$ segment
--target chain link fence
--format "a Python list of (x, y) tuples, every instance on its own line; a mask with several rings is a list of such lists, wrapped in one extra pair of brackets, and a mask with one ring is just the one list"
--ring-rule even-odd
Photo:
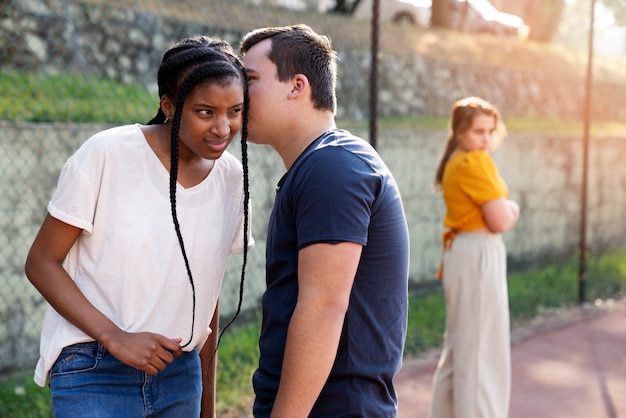
[[(368, 139), (369, 89), (371, 73), (370, 30), (368, 22), (356, 22), (349, 16), (255, 6), (253, 1), (142, 0), (124, 1), (2, 0), (0, 15), (0, 76), (5, 72), (48, 74), (68, 73), (107, 79), (124, 85), (138, 87), (154, 94), (154, 106), (145, 103), (146, 121), (156, 110), (156, 72), (161, 56), (172, 43), (188, 35), (206, 33), (222, 37), (236, 46), (244, 33), (259, 26), (307, 23), (319, 32), (330, 34), (340, 58), (338, 88), (339, 120), (353, 123), (355, 132)], [(454, 98), (479, 94), (498, 104), (505, 115), (530, 116), (582, 115), (582, 81), (572, 75), (514, 69), (469, 67), (439, 57), (412, 55), (405, 50), (393, 52), (380, 51), (378, 115), (400, 122), (387, 121), (376, 133), (377, 147), (395, 174), (403, 194), (412, 237), (411, 280), (413, 285), (432, 284), (441, 252), (439, 238), (444, 205), (431, 188), (434, 170), (447, 134), (443, 129), (429, 130), (406, 128), (401, 125), (402, 117), (419, 116), (445, 117)], [(0, 276), (0, 375), (31, 367), (38, 356), (38, 339), (46, 303), (24, 276), (22, 264), (42, 220), (62, 164), (84, 139), (109, 124), (26, 123), (5, 112), (23, 98), (6, 94), (10, 86), (0, 84), (0, 120), (0, 207), (1, 217)], [(495, 155), (513, 198), (519, 201), (523, 212), (519, 225), (504, 237), (510, 254), (510, 272), (522, 274), (510, 282), (510, 288), (520, 293), (548, 268), (553, 268), (554, 290), (537, 304), (548, 306), (576, 303), (579, 283), (580, 221), (583, 147), (579, 136), (512, 135)], [(591, 138), (587, 234), (586, 299), (615, 296), (621, 292), (625, 271), (616, 271), (606, 259), (626, 252), (626, 196), (626, 170), (618, 158), (626, 152), (626, 133)], [(256, 307), (264, 285), (264, 251), (265, 225), (272, 202), (274, 185), (283, 172), (282, 163), (272, 151), (251, 145), (250, 168), (253, 199), (253, 230), (257, 245), (251, 253), (247, 273), (245, 309)], [(603, 93), (594, 111), (605, 119), (625, 119), (626, 83), (611, 80), (597, 89)], [(230, 314), (236, 304), (240, 259), (235, 257), (229, 264), (222, 305), (223, 313)], [(410, 39), (411, 30), (385, 26), (381, 31), (381, 47), (388, 48), (388, 37), (401, 36)], [(68, 106), (52, 97), (37, 97), (43, 108)], [(511, 299), (511, 310), (527, 309)], [(105, 113), (107, 102), (101, 102), (99, 112)], [(231, 151), (238, 156), (236, 140)]]

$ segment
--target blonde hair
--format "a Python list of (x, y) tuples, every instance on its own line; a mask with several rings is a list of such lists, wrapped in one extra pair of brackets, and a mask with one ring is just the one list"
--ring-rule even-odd
[(445, 166), (453, 152), (458, 145), (458, 134), (466, 131), (471, 127), (475, 116), (482, 114), (494, 117), (496, 122), (496, 130), (494, 133), (494, 140), (491, 148), (494, 149), (500, 144), (506, 135), (506, 128), (501, 119), (499, 111), (494, 105), (479, 97), (467, 97), (454, 102), (451, 110), (450, 133), (447, 142), (436, 172), (434, 185), (436, 190), (441, 190), (441, 183)]

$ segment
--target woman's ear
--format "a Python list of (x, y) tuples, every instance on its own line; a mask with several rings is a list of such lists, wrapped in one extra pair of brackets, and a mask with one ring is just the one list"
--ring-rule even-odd
[(171, 100), (167, 95), (163, 95), (160, 99), (160, 106), (167, 119), (171, 120), (174, 115), (175, 107)]

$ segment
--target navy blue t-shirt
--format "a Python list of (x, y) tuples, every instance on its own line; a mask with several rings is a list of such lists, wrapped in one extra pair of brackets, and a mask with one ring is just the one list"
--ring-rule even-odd
[(269, 417), (278, 388), (289, 322), (295, 307), (298, 291), (297, 262), (299, 250), (314, 243), (356, 242), (364, 246), (354, 282), (337, 354), (331, 373), (311, 413), (310, 417), (396, 417), (397, 400), (392, 378), (400, 368), (406, 332), (408, 295), (409, 238), (407, 225), (399, 190), (393, 176), (375, 150), (365, 141), (343, 130), (332, 130), (319, 137), (302, 153), (279, 183), (268, 227), (266, 258), (266, 290), (263, 296), (263, 323), (259, 342), (260, 354), (259, 366), (253, 377), (255, 396), (254, 417)]

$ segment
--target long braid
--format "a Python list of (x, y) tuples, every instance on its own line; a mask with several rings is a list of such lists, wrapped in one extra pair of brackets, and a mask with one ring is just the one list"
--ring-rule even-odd
[[(243, 299), (245, 271), (249, 244), (249, 204), (250, 200), (247, 147), (248, 97), (247, 76), (241, 60), (233, 53), (230, 45), (224, 40), (202, 36), (184, 39), (166, 52), (158, 72), (159, 97), (166, 95), (176, 100), (175, 112), (172, 121), (170, 144), (171, 148), (169, 189), (172, 218), (192, 290), (193, 306), (191, 333), (189, 339), (182, 347), (189, 345), (193, 339), (196, 301), (195, 286), (178, 219), (176, 207), (176, 196), (179, 150), (179, 134), (184, 104), (188, 93), (201, 81), (207, 79), (218, 81), (233, 77), (241, 79), (244, 89), (243, 118), (241, 132), (242, 163), (243, 169), (243, 213), (244, 217), (243, 234), (244, 248), (237, 310), (233, 318), (221, 332), (213, 355), (214, 357), (224, 332), (234, 321), (240, 313)], [(157, 113), (147, 124), (165, 123), (167, 119), (160, 107)]]
[[(171, 210), (174, 225), (177, 236), (183, 257), (187, 273), (192, 289), (192, 314), (191, 333), (188, 341), (180, 347), (185, 347), (192, 342), (195, 323), (195, 313), (196, 301), (195, 286), (188, 259), (177, 215), (176, 194), (178, 169), (179, 149), (178, 135), (180, 128), (180, 123), (182, 115), (182, 104), (179, 108), (178, 103), (176, 109), (172, 122), (171, 136), (170, 145), (171, 149), (170, 166), (170, 178), (169, 187)], [(178, 96), (184, 101), (186, 94)]]
[(213, 356), (217, 353), (221, 340), (225, 332), (234, 322), (240, 313), (243, 301), (245, 274), (245, 270), (247, 262), (248, 248), (249, 211), (250, 194), (249, 189), (248, 155), (247, 150), (247, 135), (249, 102), (248, 98), (247, 75), (242, 65), (241, 70), (244, 80), (244, 106), (242, 127), (240, 132), (241, 140), (241, 149), (243, 172), (243, 182), (244, 200), (243, 204), (244, 216), (244, 243), (243, 258), (239, 290), (239, 298), (237, 308), (233, 317), (222, 330), (220, 333)]
[(178, 163), (179, 139), (178, 137), (184, 104), (187, 95), (192, 88), (200, 81), (210, 77), (217, 77), (232, 73), (231, 67), (224, 64), (210, 62), (196, 67), (190, 75), (185, 80), (180, 87), (176, 103), (175, 112), (172, 121), (171, 140), (170, 197), (173, 221), (181, 249), (190, 283), (192, 288), (193, 306), (191, 333), (189, 340), (180, 347), (185, 347), (192, 341), (195, 322), (195, 309), (196, 303), (195, 286), (178, 221), (176, 210), (176, 194)]

